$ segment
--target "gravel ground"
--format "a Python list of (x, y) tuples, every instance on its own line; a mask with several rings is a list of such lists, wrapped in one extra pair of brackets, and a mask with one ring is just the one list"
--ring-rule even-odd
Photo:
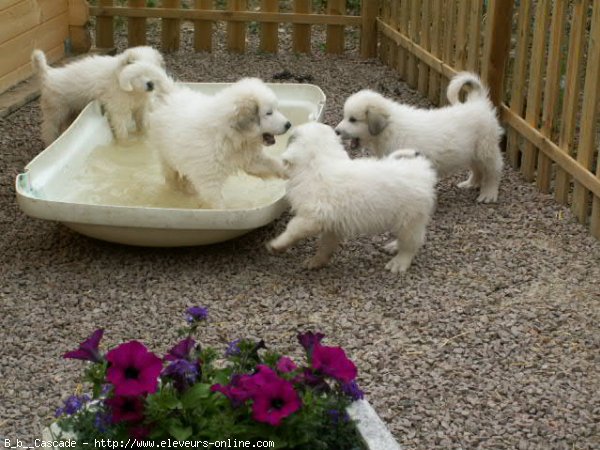
[[(31, 441), (50, 420), (59, 401), (75, 389), (82, 365), (59, 357), (98, 327), (106, 327), (105, 344), (112, 345), (127, 339), (139, 339), (160, 353), (175, 340), (184, 307), (200, 304), (210, 307), (210, 323), (202, 332), (202, 342), (224, 348), (227, 342), (240, 336), (259, 337), (282, 352), (295, 352), (297, 330), (323, 330), (332, 345), (342, 345), (358, 364), (360, 381), (373, 405), (405, 449), (600, 449), (600, 335), (597, 328), (600, 321), (600, 244), (573, 220), (571, 213), (525, 183), (510, 168), (505, 171), (498, 205), (476, 205), (476, 192), (456, 189), (457, 177), (440, 182), (438, 208), (428, 233), (428, 240), (408, 273), (399, 277), (382, 270), (388, 257), (380, 249), (389, 236), (364, 237), (344, 244), (329, 267), (312, 273), (302, 269), (301, 262), (314, 251), (314, 241), (305, 242), (285, 256), (270, 256), (262, 244), (283, 229), (289, 216), (242, 238), (214, 246), (176, 249), (144, 249), (110, 244), (80, 236), (57, 224), (27, 218), (15, 205), (14, 176), (43, 148), (39, 136), (39, 102), (30, 103), (0, 122), (0, 252), (2, 259), (0, 270), (0, 436)], [(184, 50), (167, 58), (169, 69), (184, 81), (233, 81), (242, 76), (259, 76), (268, 81), (285, 69), (298, 78), (308, 76), (328, 94), (325, 122), (338, 123), (344, 99), (359, 88), (372, 87), (409, 104), (427, 105), (426, 101), (396, 78), (395, 73), (378, 62), (360, 60), (352, 49), (343, 57), (322, 56), (261, 55), (254, 51), (242, 57), (221, 52), (195, 54), (188, 50), (192, 33), (184, 33)]]

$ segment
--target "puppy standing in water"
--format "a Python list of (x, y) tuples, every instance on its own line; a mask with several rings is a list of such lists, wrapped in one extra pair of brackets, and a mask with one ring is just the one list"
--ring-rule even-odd
[(364, 234), (374, 234), (390, 231), (398, 238), (389, 244), (387, 249), (398, 253), (385, 267), (393, 273), (404, 272), (409, 268), (413, 258), (424, 242), (426, 230), (435, 205), (435, 185), (438, 180), (429, 160), (413, 152), (402, 150), (381, 160), (369, 158), (351, 160), (338, 137), (331, 127), (314, 122), (298, 126), (293, 132), (286, 150), (282, 156), (288, 177), (287, 196), (295, 215), (288, 224), (285, 232), (267, 244), (268, 251), (284, 252), (299, 240), (312, 236), (321, 235), (317, 253), (306, 264), (308, 268), (318, 268), (327, 264), (342, 239)]
[(225, 208), (221, 191), (227, 177), (241, 170), (260, 178), (284, 177), (283, 167), (280, 161), (265, 154), (262, 146), (275, 144), (275, 135), (284, 134), (292, 125), (279, 110), (276, 94), (259, 79), (249, 78), (240, 81), (211, 96), (204, 95), (185, 87), (176, 87), (149, 116), (149, 145), (159, 150), (166, 181), (186, 189), (197, 196), (201, 207), (218, 209)]
[(153, 91), (159, 92), (168, 87), (170, 81), (164, 71), (164, 61), (161, 53), (149, 46), (132, 47), (117, 56), (106, 56), (94, 55), (73, 62), (63, 67), (53, 68), (48, 65), (45, 55), (41, 50), (34, 50), (31, 57), (33, 65), (41, 77), (42, 138), (45, 145), (49, 145), (63, 132), (90, 101), (99, 100), (106, 109), (107, 115), (115, 136), (119, 140), (127, 139), (128, 133), (127, 127), (133, 115), (138, 131), (143, 131), (145, 124), (145, 117)]
[[(353, 139), (353, 145), (360, 145), (370, 149), (380, 158), (399, 148), (415, 148), (430, 159), (441, 177), (448, 175), (459, 170), (470, 169), (471, 173), (467, 180), (458, 185), (463, 188), (478, 187), (480, 191), (477, 201), (486, 203), (497, 201), (499, 186), (503, 164), (499, 144), (503, 131), (498, 122), (494, 108), (489, 99), (487, 90), (475, 74), (464, 72), (454, 77), (448, 85), (447, 96), (451, 105), (437, 109), (420, 109), (392, 101), (373, 91), (365, 90), (355, 93), (346, 100), (344, 107), (344, 117), (335, 130), (345, 139)], [(471, 90), (463, 104), (459, 102), (458, 96), (462, 86), (470, 86)]]

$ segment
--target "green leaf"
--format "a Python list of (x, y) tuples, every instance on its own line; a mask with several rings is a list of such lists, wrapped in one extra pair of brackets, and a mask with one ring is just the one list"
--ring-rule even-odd
[(185, 392), (181, 399), (181, 401), (183, 408), (188, 409), (194, 406), (211, 395), (210, 384), (198, 383), (193, 386)]
[(169, 428), (169, 432), (175, 439), (179, 441), (183, 441), (187, 439), (191, 436), (193, 431), (191, 426), (187, 426), (189, 427), (184, 427), (179, 424), (172, 424)]

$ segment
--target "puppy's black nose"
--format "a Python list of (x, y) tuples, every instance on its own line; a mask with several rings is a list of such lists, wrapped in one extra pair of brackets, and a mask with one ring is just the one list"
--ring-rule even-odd
[(338, 136), (342, 134), (341, 133), (339, 130), (335, 129), (336, 136), (337, 134)]
[(290, 129), (292, 125), (291, 122), (287, 121), (289, 122), (286, 122), (285, 127), (286, 131)]
[(152, 91), (154, 88), (154, 83), (152, 81), (148, 81), (146, 84), (147, 88), (147, 91)]

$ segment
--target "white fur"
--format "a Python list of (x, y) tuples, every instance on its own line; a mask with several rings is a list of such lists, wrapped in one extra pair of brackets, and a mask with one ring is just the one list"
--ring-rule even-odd
[(203, 95), (185, 87), (178, 87), (165, 98), (149, 116), (149, 145), (159, 150), (166, 181), (179, 185), (184, 184), (187, 190), (197, 195), (201, 207), (219, 209), (224, 207), (221, 190), (226, 178), (240, 170), (262, 178), (284, 176), (283, 167), (280, 161), (263, 153), (263, 143), (269, 145), (275, 142), (274, 135), (284, 134), (292, 126), (286, 117), (277, 110), (278, 102), (275, 93), (259, 79), (250, 78), (241, 80), (212, 96)]
[(398, 253), (385, 267), (393, 273), (406, 271), (425, 239), (425, 233), (435, 205), (435, 186), (437, 179), (435, 171), (426, 157), (415, 156), (415, 151), (406, 150), (407, 154), (400, 154), (382, 159), (368, 158), (352, 160), (345, 151), (340, 139), (331, 127), (315, 122), (295, 127), (286, 150), (282, 156), (288, 177), (287, 196), (295, 216), (288, 224), (285, 232), (267, 244), (268, 250), (281, 253), (303, 238), (320, 235), (319, 247), (315, 256), (306, 262), (307, 268), (317, 268), (326, 265), (341, 240), (363, 234), (374, 234), (391, 231), (398, 239), (389, 244), (387, 248)]
[[(42, 138), (46, 146), (55, 140), (90, 101), (98, 100), (103, 104), (116, 138), (120, 140), (127, 138), (127, 125), (133, 113), (137, 128), (141, 131), (144, 126), (146, 112), (153, 93), (169, 87), (169, 80), (164, 70), (164, 60), (158, 51), (150, 47), (144, 46), (131, 48), (116, 56), (95, 55), (86, 57), (58, 68), (50, 67), (43, 52), (35, 49), (32, 54), (32, 63), (41, 77), (41, 106), (43, 118), (42, 129)], [(153, 82), (153, 90), (149, 88), (148, 82)]]
[[(354, 94), (347, 99), (344, 106), (344, 117), (335, 130), (345, 139), (353, 139), (373, 151), (379, 158), (399, 148), (414, 148), (429, 158), (442, 177), (460, 170), (471, 169), (470, 177), (458, 186), (480, 188), (479, 202), (496, 202), (503, 164), (499, 144), (503, 131), (498, 122), (494, 108), (480, 79), (474, 74), (463, 72), (451, 80), (446, 93), (452, 105), (437, 109), (420, 109), (392, 101), (373, 91), (364, 90)], [(458, 94), (463, 85), (470, 85), (472, 89), (464, 103), (458, 102)]]

